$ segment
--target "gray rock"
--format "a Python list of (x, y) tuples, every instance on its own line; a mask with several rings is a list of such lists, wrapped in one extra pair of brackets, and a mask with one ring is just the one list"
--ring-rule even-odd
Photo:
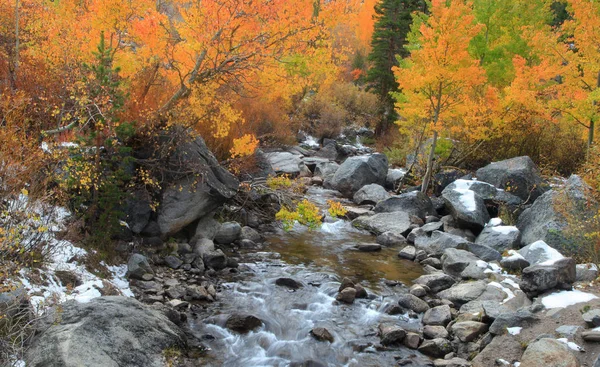
[(576, 281), (581, 282), (590, 282), (595, 280), (598, 276), (598, 269), (597, 265), (592, 263), (586, 264), (576, 264)]
[(327, 144), (323, 144), (325, 145), (317, 151), (315, 155), (319, 157), (325, 158), (329, 160), (336, 160), (338, 156), (337, 142), (333, 141)]
[(444, 251), (444, 254), (441, 259), (442, 263), (442, 268), (445, 273), (455, 276), (461, 276), (461, 274), (468, 266), (472, 264), (476, 264), (479, 259), (473, 254), (467, 251), (453, 248), (449, 248)]
[(476, 299), (485, 291), (487, 285), (485, 281), (476, 281), (470, 282), (457, 284), (447, 289), (437, 293), (438, 298), (447, 299), (456, 304), (463, 304)]
[(179, 258), (175, 256), (169, 255), (164, 258), (165, 263), (169, 268), (173, 269), (177, 269), (183, 265), (183, 261)]
[(260, 241), (261, 239), (261, 235), (254, 229), (248, 226), (244, 226), (243, 228), (242, 226), (241, 232), (239, 238), (241, 240), (249, 240), (255, 242), (255, 243)]
[(475, 255), (480, 259), (486, 261), (486, 262), (499, 261), (502, 259), (502, 255), (496, 250), (490, 247), (483, 244), (475, 243), (466, 243), (458, 245), (458, 249), (466, 250)]
[(229, 317), (226, 322), (225, 326), (229, 329), (239, 333), (244, 334), (262, 326), (263, 322), (256, 317), (252, 315), (234, 314)]
[(565, 337), (572, 340), (580, 329), (582, 329), (582, 327), (577, 325), (562, 325), (555, 330), (560, 336)]
[(397, 235), (402, 235), (408, 232), (412, 227), (408, 214), (401, 212), (396, 213), (380, 213), (370, 216), (362, 216), (352, 221), (353, 226), (370, 231), (376, 235), (379, 235), (386, 232), (391, 232)]
[(233, 242), (239, 238), (242, 231), (242, 228), (239, 223), (235, 222), (226, 222), (222, 223), (214, 237), (214, 242), (221, 244), (229, 244)]
[(277, 278), (275, 282), (276, 285), (289, 288), (293, 290), (298, 290), (296, 289), (302, 288), (302, 284), (299, 282), (293, 279), (289, 278)]
[(534, 265), (554, 260), (565, 258), (560, 252), (555, 249), (551, 247), (543, 241), (539, 240), (524, 247), (518, 251), (520, 255), (524, 257), (531, 265)]
[(442, 264), (440, 259), (434, 257), (430, 257), (420, 261), (421, 265), (428, 265), (437, 269), (441, 269), (442, 268)]
[(381, 345), (390, 345), (397, 344), (401, 343), (404, 339), (406, 335), (406, 331), (400, 327), (395, 325), (385, 324), (380, 324), (378, 327), (379, 334), (381, 341)]
[(426, 355), (437, 358), (443, 357), (447, 354), (452, 352), (453, 350), (451, 343), (447, 339), (441, 338), (437, 338), (430, 340), (425, 340), (418, 349), (418, 351)]
[(427, 291), (425, 287), (421, 285), (417, 284), (413, 284), (415, 285), (411, 286), (409, 292), (413, 295), (420, 298), (424, 297), (427, 293)]
[(429, 310), (429, 306), (426, 302), (415, 296), (411, 294), (404, 294), (399, 296), (398, 305), (406, 309), (412, 310), (418, 313), (423, 313)]
[(273, 152), (269, 153), (263, 153), (266, 159), (275, 173), (280, 173), (289, 174), (293, 176), (296, 176), (300, 174), (301, 170), (300, 166), (303, 165), (301, 156), (287, 152)]
[(79, 303), (75, 301), (68, 301), (61, 305), (61, 312), (57, 312), (46, 318), (41, 332), (27, 351), (25, 359), (28, 366), (37, 367), (88, 366), (105, 366), (109, 367), (134, 366), (163, 367), (162, 351), (168, 348), (186, 348), (186, 335), (163, 314), (144, 305), (135, 299), (126, 297), (99, 297), (87, 303)]
[(500, 335), (493, 338), (489, 344), (472, 360), (473, 367), (481, 367), (501, 366), (503, 365), (496, 362), (500, 359), (507, 361), (512, 365), (514, 361), (519, 361), (523, 352), (521, 344), (513, 335)]
[(468, 189), (460, 188), (450, 185), (444, 189), (442, 193), (446, 206), (455, 220), (461, 228), (472, 229), (479, 232), (489, 221), (490, 217), (484, 202), (483, 198), (473, 191)]
[(419, 191), (413, 191), (398, 196), (394, 196), (380, 202), (375, 206), (374, 211), (378, 213), (404, 212), (420, 218), (424, 218), (435, 213), (432, 202), (427, 195)]
[(433, 293), (437, 293), (451, 287), (456, 283), (455, 279), (448, 275), (440, 272), (440, 273), (429, 274), (423, 275), (413, 281), (413, 283), (427, 286)]
[(439, 231), (432, 231), (431, 237), (423, 236), (417, 236), (414, 242), (415, 246), (417, 249), (426, 251), (429, 254), (439, 256), (443, 255), (445, 250), (451, 248), (457, 248), (460, 244), (469, 244), (469, 241), (464, 238), (458, 236), (443, 232)]
[(344, 277), (341, 282), (339, 289), (338, 287), (338, 292), (340, 292), (346, 288), (350, 287), (353, 288), (355, 287), (355, 283), (350, 279), (346, 277)]
[(357, 292), (356, 289), (350, 287), (346, 287), (348, 288), (345, 288), (339, 292), (336, 298), (337, 301), (340, 302), (348, 304), (352, 304), (354, 301), (356, 297)]
[(520, 271), (530, 266), (529, 262), (517, 252), (507, 257), (503, 258), (500, 262), (500, 264), (503, 268), (511, 270)]
[(392, 247), (406, 245), (407, 241), (405, 237), (401, 235), (391, 232), (385, 232), (377, 236), (376, 242), (386, 247)]
[(195, 236), (197, 238), (204, 238), (208, 239), (213, 240), (217, 232), (221, 225), (219, 222), (214, 219), (213, 215), (208, 215), (200, 219), (196, 227)]
[(220, 270), (226, 268), (228, 263), (227, 258), (221, 249), (216, 250), (205, 252), (202, 258), (203, 258), (203, 262), (206, 267), (216, 270)]
[(448, 338), (449, 334), (447, 330), (444, 326), (426, 325), (423, 329), (423, 334), (425, 338), (429, 339), (444, 338)]
[(501, 253), (507, 250), (520, 248), (521, 238), (520, 232), (516, 226), (486, 226), (476, 239), (474, 243), (488, 246)]
[(215, 246), (213, 241), (207, 238), (200, 238), (196, 240), (195, 240), (192, 247), (193, 247), (193, 253), (194, 253), (202, 258), (205, 254), (215, 250)]
[(486, 182), (515, 195), (524, 200), (534, 200), (543, 193), (541, 176), (539, 170), (533, 161), (527, 156), (513, 158), (498, 162), (495, 162), (477, 170), (476, 175), (479, 180)]
[(521, 365), (525, 367), (546, 367), (550, 366), (557, 367), (578, 367), (579, 363), (575, 357), (570, 351), (566, 344), (562, 343), (555, 339), (543, 338), (543, 339), (530, 343), (521, 358)]
[(576, 278), (575, 265), (575, 261), (571, 258), (564, 258), (549, 265), (533, 265), (528, 267), (523, 270), (520, 285), (521, 289), (530, 296), (539, 294), (551, 289), (571, 289)]
[(127, 276), (133, 279), (144, 280), (144, 274), (154, 274), (153, 270), (148, 261), (146, 257), (140, 254), (133, 254), (130, 258), (127, 265)]
[(441, 326), (445, 327), (452, 319), (452, 316), (450, 308), (448, 305), (440, 305), (442, 306), (437, 306), (430, 309), (424, 314), (423, 319), (423, 324), (426, 325), (437, 326)]
[(470, 362), (464, 359), (456, 357), (454, 357), (450, 359), (436, 359), (434, 362), (434, 367), (470, 367), (472, 366)]
[(351, 157), (342, 163), (331, 179), (331, 186), (342, 193), (345, 197), (351, 197), (361, 188), (366, 185), (374, 183), (384, 185), (387, 174), (388, 166), (387, 157), (382, 154), (371, 154), (371, 155)]
[(583, 340), (587, 341), (588, 342), (593, 342), (597, 343), (600, 342), (600, 331), (594, 330), (590, 330), (588, 331), (584, 331), (581, 336), (582, 336)]
[(380, 244), (374, 243), (360, 243), (355, 246), (358, 251), (365, 252), (374, 252), (381, 251), (382, 247)]
[(443, 226), (444, 226), (443, 222), (439, 221), (435, 221), (437, 222), (433, 222), (427, 223), (420, 228), (422, 232), (427, 233), (425, 234), (430, 234), (434, 231), (443, 231)]
[(521, 309), (511, 313), (505, 313), (498, 316), (491, 325), (489, 330), (491, 334), (498, 335), (502, 335), (507, 332), (507, 328), (514, 327), (526, 327), (538, 321), (538, 317), (526, 309)]
[(331, 181), (333, 177), (339, 168), (339, 164), (332, 162), (321, 162), (316, 165), (314, 173), (314, 177), (321, 177), (323, 180), (323, 186), (326, 188), (332, 188)]
[(168, 185), (164, 191), (160, 202), (161, 204), (158, 211), (157, 223), (163, 235), (172, 235), (196, 220), (205, 216), (210, 213), (226, 200), (232, 198), (237, 192), (239, 183), (235, 177), (220, 165), (214, 156), (207, 148), (202, 138), (198, 137), (192, 142), (180, 144), (172, 157), (173, 164), (199, 173), (201, 177), (189, 176)]
[(359, 284), (355, 284), (354, 288), (356, 291), (356, 298), (361, 298), (365, 299), (369, 297), (367, 292), (365, 288), (361, 285)]
[(600, 316), (600, 309), (593, 309), (583, 313), (582, 317), (583, 319), (589, 326), (594, 327), (600, 326), (600, 325), (596, 325), (597, 321)]
[(470, 342), (474, 340), (481, 335), (488, 331), (488, 325), (484, 323), (473, 321), (455, 322), (451, 327), (451, 332), (463, 342)]
[(396, 190), (404, 177), (406, 173), (406, 170), (402, 169), (389, 169), (386, 177), (385, 186), (388, 190)]
[(325, 328), (321, 327), (316, 327), (311, 330), (310, 333), (316, 340), (323, 341), (327, 341), (331, 343), (335, 342), (334, 341), (334, 338), (332, 334)]
[(187, 287), (187, 295), (186, 300), (195, 301), (210, 301), (210, 302), (214, 301), (214, 300), (213, 296), (209, 293), (205, 287), (196, 285), (192, 285)]
[(405, 246), (398, 254), (399, 257), (402, 258), (410, 260), (414, 260), (414, 259), (416, 255), (416, 250), (414, 246)]
[(414, 332), (407, 332), (403, 342), (404, 346), (408, 347), (410, 349), (417, 349), (422, 339), (420, 335)]
[(131, 199), (127, 200), (124, 211), (126, 218), (125, 220), (133, 233), (140, 234), (148, 224), (150, 220), (152, 212), (149, 195), (143, 191), (135, 191), (133, 194)]
[(381, 201), (386, 199), (390, 197), (390, 195), (381, 185), (377, 184), (370, 184), (362, 187), (355, 193), (353, 197), (353, 201), (358, 205), (363, 205), (367, 204), (374, 205)]

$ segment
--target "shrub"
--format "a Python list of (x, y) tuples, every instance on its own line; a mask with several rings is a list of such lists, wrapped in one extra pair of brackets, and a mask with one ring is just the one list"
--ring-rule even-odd
[(312, 230), (317, 229), (320, 225), (322, 221), (322, 216), (317, 206), (306, 199), (296, 204), (295, 210), (284, 207), (276, 214), (276, 219), (282, 222), (285, 231), (289, 230), (293, 227), (295, 222), (299, 223), (306, 226)]
[(329, 215), (334, 218), (346, 216), (347, 211), (340, 202), (335, 201), (331, 200), (328, 200), (327, 203), (329, 207), (328, 210)]
[(39, 318), (34, 316), (31, 307), (27, 298), (16, 295), (16, 298), (8, 300), (8, 302), (0, 302), (0, 366), (15, 366), (19, 365), (17, 361), (23, 359), (27, 347), (33, 338), (36, 332), (36, 324)]

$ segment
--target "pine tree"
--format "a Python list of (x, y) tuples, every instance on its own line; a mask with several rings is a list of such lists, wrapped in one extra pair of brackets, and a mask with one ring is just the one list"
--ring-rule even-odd
[(391, 68), (398, 65), (397, 56), (406, 57), (409, 53), (404, 47), (407, 43), (406, 37), (409, 32), (412, 21), (412, 13), (417, 10), (424, 11), (426, 6), (424, 0), (383, 0), (375, 6), (375, 21), (374, 30), (371, 42), (372, 50), (368, 58), (371, 63), (366, 79), (369, 84), (369, 88), (379, 95), (383, 108), (381, 121), (376, 132), (381, 133), (396, 120), (396, 114), (394, 110), (394, 102), (389, 93), (398, 91), (398, 84), (395, 79)]

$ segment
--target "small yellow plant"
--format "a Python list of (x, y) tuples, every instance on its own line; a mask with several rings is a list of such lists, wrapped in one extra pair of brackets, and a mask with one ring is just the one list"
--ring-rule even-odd
[(286, 189), (290, 188), (292, 185), (292, 181), (289, 177), (288, 175), (283, 175), (281, 176), (271, 176), (267, 178), (266, 183), (269, 188), (273, 190), (277, 190)]
[(296, 221), (299, 223), (308, 227), (312, 230), (319, 228), (322, 220), (322, 216), (317, 206), (306, 199), (297, 204), (296, 210), (292, 211), (290, 209), (283, 207), (276, 215), (276, 219), (282, 221), (283, 227), (286, 231), (291, 229)]
[(328, 211), (330, 216), (334, 218), (341, 217), (346, 215), (347, 211), (340, 202), (339, 202), (332, 200), (328, 200), (327, 203), (329, 206)]

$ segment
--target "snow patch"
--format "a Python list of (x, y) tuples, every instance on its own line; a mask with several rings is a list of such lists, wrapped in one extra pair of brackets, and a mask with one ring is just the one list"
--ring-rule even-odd
[(485, 225), (489, 227), (494, 227), (499, 226), (503, 224), (503, 222), (501, 218), (495, 217), (497, 218), (491, 218), (489, 222)]
[(558, 341), (563, 343), (567, 345), (571, 350), (582, 352), (585, 352), (585, 349), (573, 342), (569, 342), (567, 338), (559, 338)]
[(546, 309), (558, 308), (562, 308), (570, 306), (575, 304), (580, 303), (588, 302), (599, 297), (592, 294), (583, 292), (578, 290), (571, 291), (561, 291), (547, 296), (542, 299), (542, 303)]
[(492, 229), (495, 233), (496, 232), (500, 233), (504, 235), (508, 235), (514, 232), (518, 232), (518, 228), (515, 226), (506, 226), (496, 225), (498, 226), (493, 226)]
[(522, 327), (509, 327), (508, 329), (507, 327), (507, 332), (511, 335), (517, 335), (521, 333)]
[(503, 286), (503, 285), (497, 282), (490, 282), (489, 285), (496, 287), (502, 290), (507, 296), (500, 304), (503, 304), (516, 297), (512, 290)]
[(477, 207), (475, 199), (475, 194), (473, 191), (466, 189), (454, 189), (454, 191), (460, 194), (459, 200), (462, 205), (469, 211), (472, 212), (477, 210)]

